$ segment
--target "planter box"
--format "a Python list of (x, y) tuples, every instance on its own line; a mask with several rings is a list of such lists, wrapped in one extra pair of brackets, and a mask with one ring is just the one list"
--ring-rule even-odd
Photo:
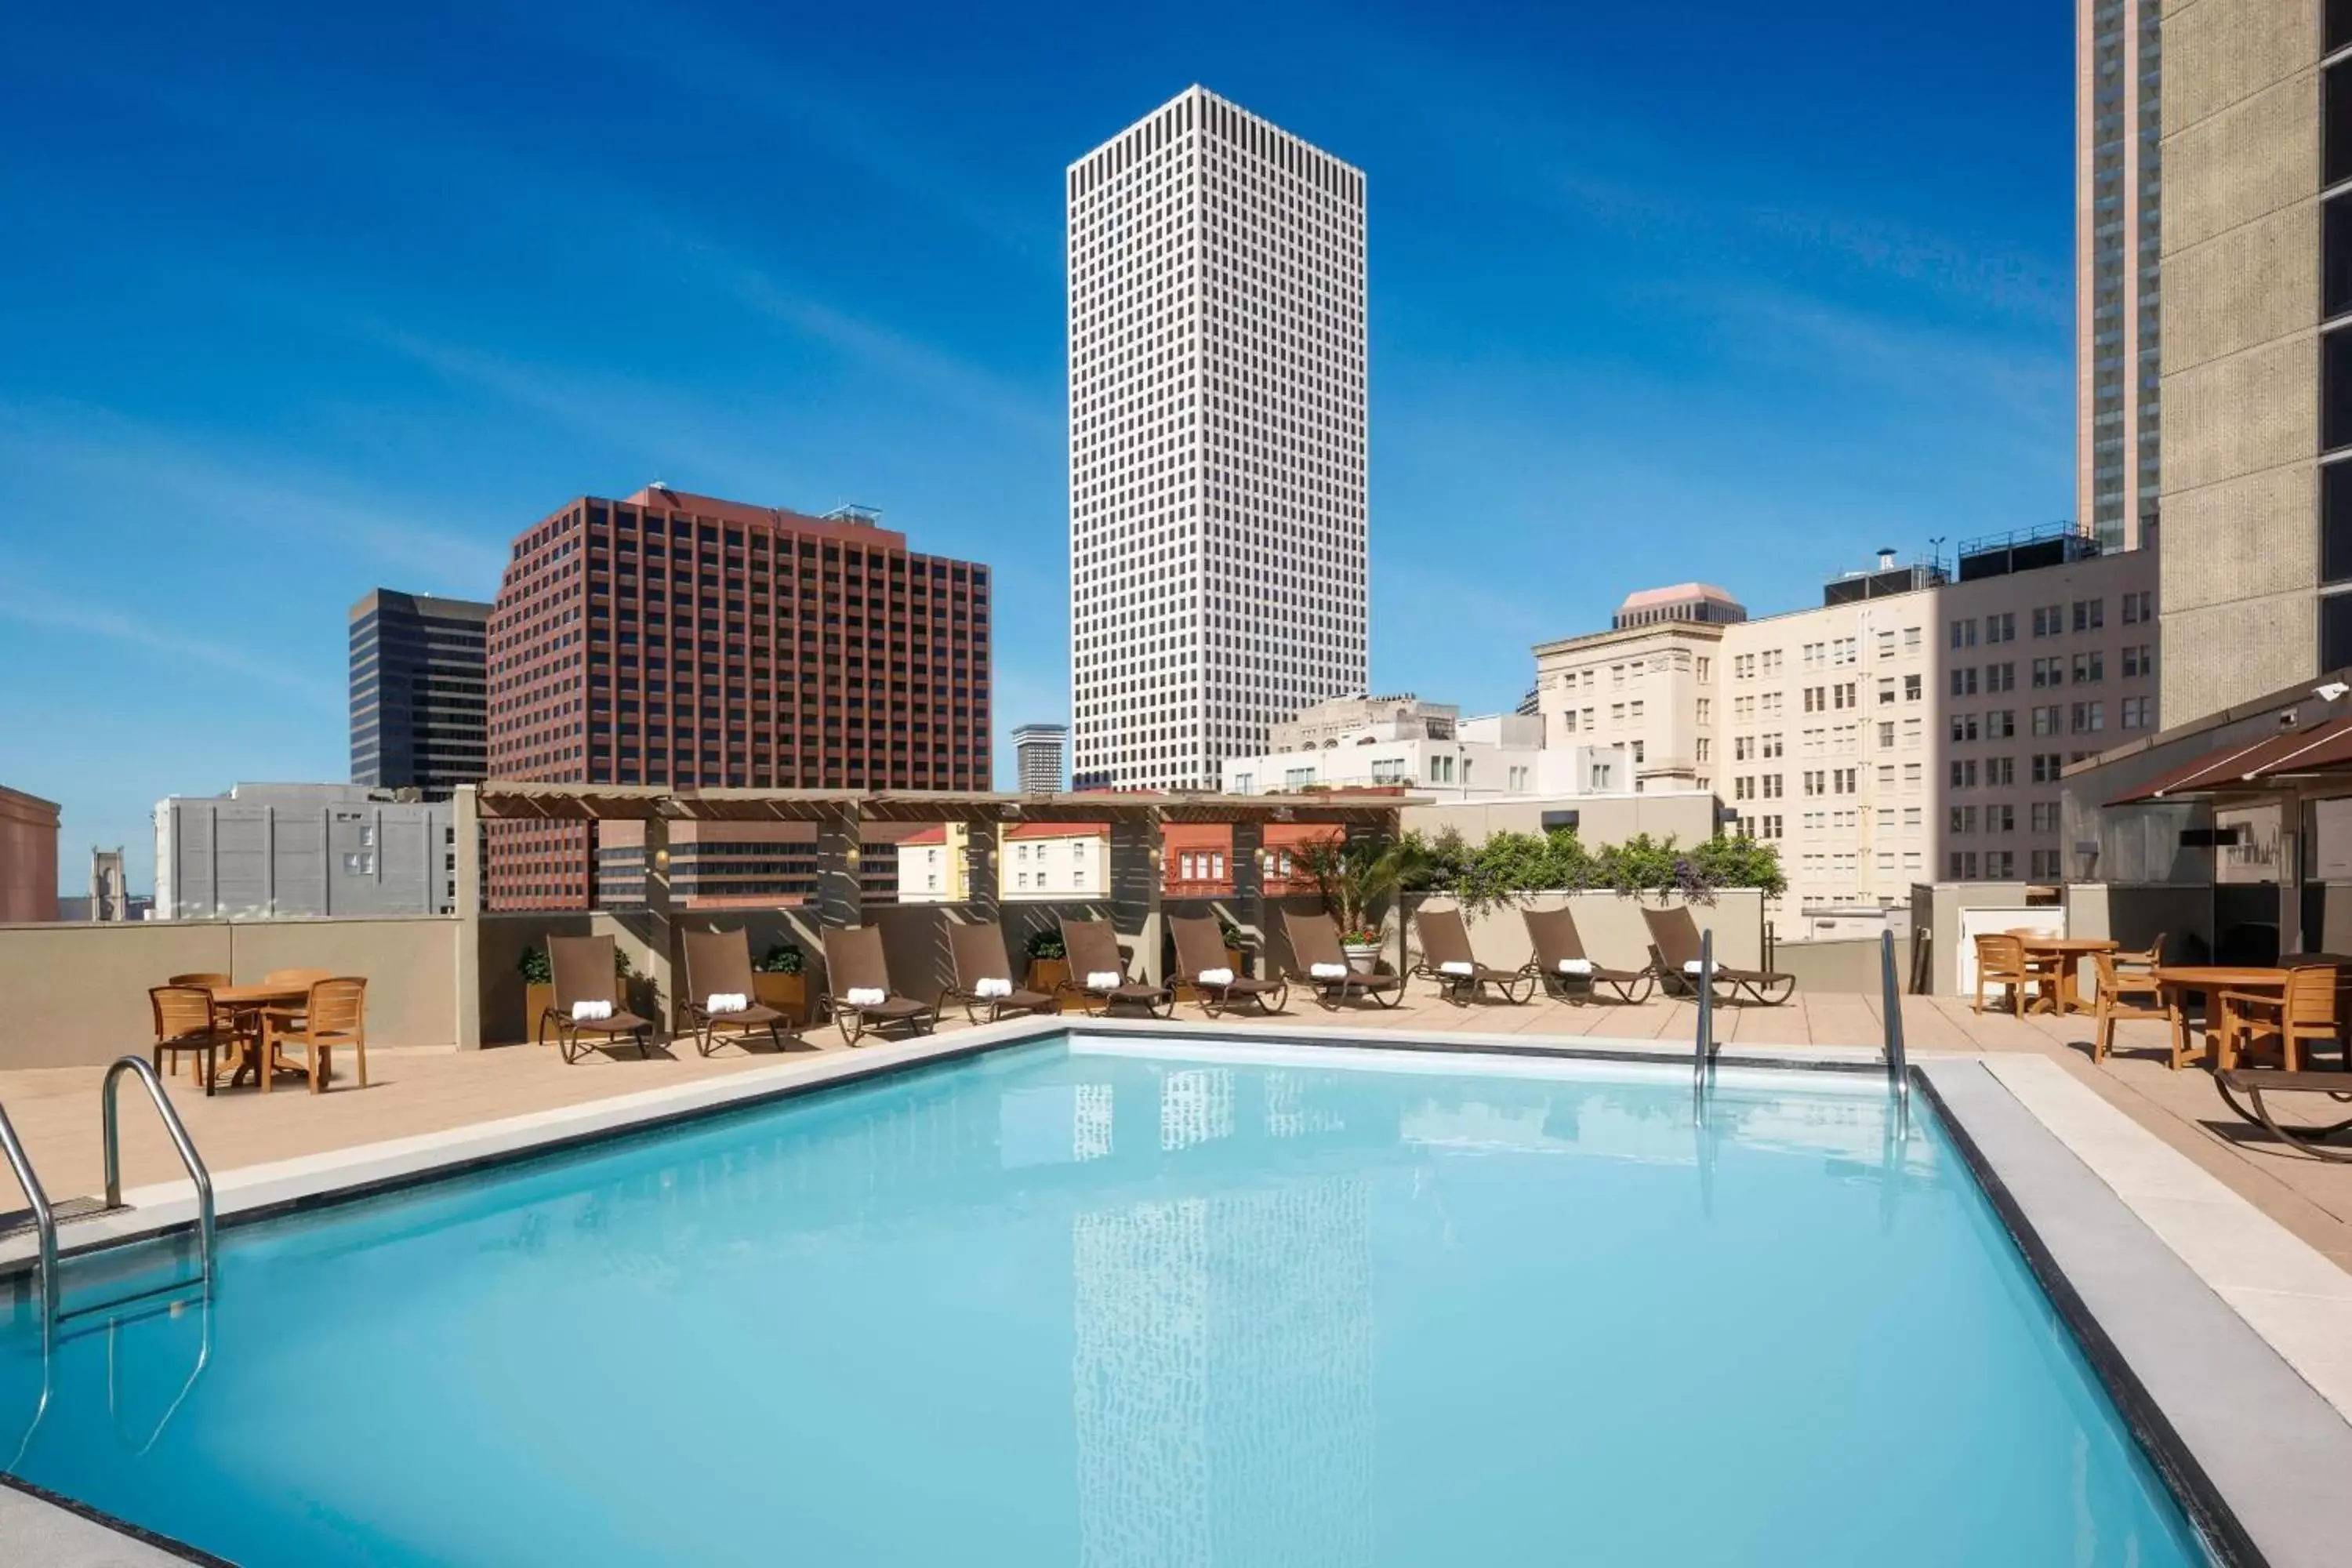
[(527, 984), (524, 1023), (525, 1037), (537, 1044), (545, 1044), (542, 1035), (544, 1012), (553, 1005), (554, 988), (551, 983)]
[[(1055, 994), (1056, 986), (1067, 981), (1070, 973), (1066, 960), (1031, 959), (1025, 980), (1025, 988), (1048, 994)], [(1058, 998), (1057, 1010), (1065, 1010), (1069, 1001), (1067, 995)]]
[(1382, 949), (1382, 943), (1345, 943), (1344, 947), (1348, 963), (1351, 970), (1360, 974), (1376, 973)]
[(753, 976), (756, 999), (760, 1004), (782, 1011), (793, 1025), (804, 1025), (807, 1021), (807, 976), (803, 973), (796, 974), (755, 973)]

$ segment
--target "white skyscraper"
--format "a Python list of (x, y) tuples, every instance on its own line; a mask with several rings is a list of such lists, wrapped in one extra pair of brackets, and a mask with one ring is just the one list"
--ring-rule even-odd
[(1223, 757), (1264, 752), (1269, 725), (1318, 700), (1365, 690), (1368, 676), (1364, 175), (1297, 138), (1196, 86), (1072, 165), (1067, 173), (1075, 787), (1213, 786)]

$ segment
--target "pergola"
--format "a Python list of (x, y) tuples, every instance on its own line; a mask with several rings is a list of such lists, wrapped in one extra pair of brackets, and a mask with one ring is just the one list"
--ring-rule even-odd
[[(1157, 974), (1160, 950), (1161, 828), (1170, 823), (1229, 826), (1236, 923), (1256, 933), (1264, 931), (1261, 854), (1266, 823), (1328, 825), (1352, 837), (1397, 834), (1403, 808), (1425, 802), (1399, 793), (1338, 793), (1273, 796), (1208, 794), (1096, 792), (1076, 794), (704, 788), (492, 780), (455, 792), (456, 886), (480, 887), (478, 822), (596, 823), (625, 820), (644, 825), (646, 873), (644, 909), (657, 964), (671, 947), (672, 903), (668, 859), (670, 825), (677, 822), (807, 823), (815, 827), (816, 895), (810, 907), (820, 928), (857, 925), (864, 918), (859, 859), (866, 824), (956, 824), (1005, 826), (1039, 822), (1102, 822), (1110, 825), (1108, 904), (1118, 931), (1132, 940), (1145, 972)], [(967, 898), (961, 906), (980, 920), (996, 919), (1000, 900), (995, 833), (967, 833)], [(460, 899), (460, 910), (473, 913), (475, 900)]]

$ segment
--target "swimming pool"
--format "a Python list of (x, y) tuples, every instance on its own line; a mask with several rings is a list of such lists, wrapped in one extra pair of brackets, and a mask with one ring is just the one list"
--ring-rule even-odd
[(48, 1409), (9, 1464), (41, 1384), (38, 1335), (25, 1313), (0, 1332), (0, 1465), (42, 1488), (243, 1564), (567, 1563), (1413, 1564), (1449, 1562), (2177, 1564), (2209, 1561), (1931, 1114), (1898, 1139), (1875, 1079), (1727, 1069), (1699, 1116), (1685, 1072), (1635, 1064), (1078, 1037), (987, 1054), (395, 1194), (225, 1230), (214, 1304), (79, 1326), (55, 1351)]

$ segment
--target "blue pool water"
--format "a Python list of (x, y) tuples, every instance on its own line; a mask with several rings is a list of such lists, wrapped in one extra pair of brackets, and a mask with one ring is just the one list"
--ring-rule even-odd
[(1036, 1565), (1769, 1564), (2172, 1564), (2206, 1562), (1932, 1118), (1897, 1144), (1874, 1082), (1727, 1073), (1701, 1125), (1682, 1075), (1647, 1068), (1311, 1048), (1149, 1055), (1082, 1038), (928, 1070), (488, 1174), (226, 1233), (213, 1307), (86, 1323), (56, 1350), (49, 1408), (10, 1464), (42, 1382), (30, 1313), (0, 1321), (0, 1462), (32, 1482), (246, 1564), (727, 1563)]

